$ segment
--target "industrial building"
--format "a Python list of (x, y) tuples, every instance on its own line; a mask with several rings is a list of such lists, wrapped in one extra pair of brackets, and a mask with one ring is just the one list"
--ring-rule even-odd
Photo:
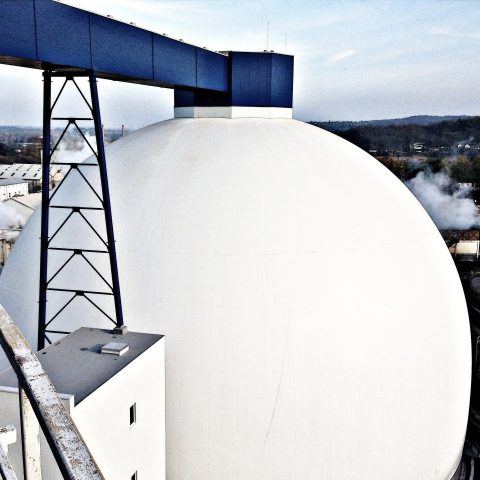
[[(369, 154), (328, 132), (293, 119), (293, 57), (272, 52), (212, 52), (111, 19), (46, 0), (28, 0), (21, 3), (9, 2), (0, 21), (0, 61), (44, 70), (43, 185), (49, 184), (49, 163), (54, 152), (50, 138), (57, 92), (77, 75), (89, 79), (89, 106), (98, 144), (91, 158), (80, 164), (72, 162), (61, 184), (51, 193), (43, 188), (42, 207), (32, 215), (0, 275), (0, 302), (13, 319), (0, 310), (0, 339), (8, 358), (0, 356), (0, 372), (11, 364), (17, 378), (5, 373), (0, 406), (11, 405), (0, 414), (1, 423), (18, 425), (18, 392), (9, 390), (20, 381), (65, 478), (75, 478), (68, 474), (70, 446), (58, 445), (43, 416), (56, 418), (35, 394), (30, 371), (22, 368), (25, 351), (47, 385), (49, 376), (58, 393), (74, 396), (70, 419), (73, 444), (86, 451), (90, 475), (76, 478), (143, 480), (373, 480), (458, 480), (463, 474), (461, 459), (469, 411), (471, 360), (469, 319), (462, 287), (449, 253), (432, 220), (404, 185)], [(174, 118), (144, 128), (104, 147), (96, 78), (119, 80), (175, 89)], [(127, 422), (150, 415), (135, 447)], [(39, 347), (40, 368), (12, 321), (18, 325), (30, 345)], [(152, 347), (135, 347), (130, 335), (156, 340)], [(8, 457), (21, 469), (17, 444), (8, 445)], [(7, 21), (18, 17), (30, 19), (12, 33)], [(57, 478), (45, 466), (53, 462), (41, 458), (43, 479)], [(163, 378), (165, 382), (165, 445), (163, 437)], [(34, 468), (37, 463), (23, 449), (24, 462)], [(67, 127), (78, 128), (77, 119), (66, 118)], [(142, 194), (130, 194), (137, 184), (142, 186)], [(95, 381), (101, 370), (105, 383)], [(56, 399), (52, 386), (48, 398)]]
[[(167, 345), (167, 471), (170, 478), (279, 479), (288, 474), (300, 479), (317, 479), (319, 470), (346, 479), (451, 478), (461, 454), (468, 410), (470, 361), (468, 319), (461, 286), (447, 249), (430, 218), (400, 182), (370, 156), (333, 135), (293, 120), (251, 119), (176, 119), (146, 128), (108, 146), (109, 169), (119, 263), (126, 287), (122, 295), (130, 329), (165, 334)], [(0, 299), (33, 344), (37, 336), (36, 319), (38, 277), (31, 272), (39, 257), (38, 240), (40, 216), (34, 213), (0, 278)], [(96, 325), (104, 321), (86, 301), (77, 298), (52, 324)], [(121, 183), (134, 150), (138, 161), (129, 181), (147, 183), (143, 196), (131, 196)], [(99, 246), (80, 222), (58, 239), (62, 245), (78, 245), (79, 232), (85, 235), (84, 249)], [(65, 269), (61, 273), (80, 289), (94, 284), (91, 272)], [(79, 185), (57, 201), (69, 201), (84, 189)], [(351, 219), (351, 204), (369, 215)], [(61, 306), (60, 299), (49, 298), (52, 314)], [(334, 244), (324, 231), (339, 231)], [(294, 437), (297, 455), (289, 455)], [(338, 265), (345, 260), (348, 274)], [(443, 473), (432, 478), (434, 467)], [(419, 234), (409, 241), (412, 228)]]
[(12, 197), (24, 195), (28, 194), (28, 184), (26, 181), (17, 179), (0, 179), (0, 201), (6, 200)]
[(6, 260), (12, 249), (18, 237), (21, 232), (21, 229), (17, 227), (17, 228), (4, 229), (0, 229), (0, 272), (2, 270)]
[(27, 183), (22, 180), (0, 180), (0, 195), (2, 191), (2, 182), (9, 183), (4, 188), (11, 188), (15, 194), (11, 196), (12, 191), (4, 191), (3, 196), (3, 204), (8, 209), (4, 209), (2, 214), (3, 222), (2, 228), (0, 228), (0, 272), (10, 252), (19, 236), (24, 225), (41, 202), (41, 193), (25, 193), (28, 189)]
[(0, 178), (6, 178), (19, 179), (27, 181), (41, 181), (41, 164), (23, 164), (15, 163), (10, 165), (0, 165)]
[[(38, 353), (38, 357), (61, 397), (70, 415), (76, 423), (106, 478), (130, 480), (136, 472), (138, 478), (163, 478), (165, 469), (165, 429), (164, 340), (161, 336), (130, 332), (120, 337), (104, 330), (82, 328), (54, 345)], [(20, 432), (20, 417), (18, 397), (18, 383), (15, 373), (10, 369), (0, 373), (0, 424), (13, 424)], [(42, 438), (38, 463), (45, 479), (62, 480), (60, 472), (44, 438)], [(9, 456), (19, 477), (24, 478), (21, 443), (9, 445)], [(150, 455), (144, 444), (146, 437), (151, 448), (157, 455)], [(113, 353), (105, 353), (105, 345), (114, 345)], [(128, 351), (114, 350), (116, 345), (120, 345)]]
[(26, 222), (34, 212), (36, 208), (40, 205), (41, 201), (41, 193), (32, 193), (24, 195), (10, 197), (3, 201), (3, 204), (11, 208)]
[[(9, 165), (0, 165), (0, 180), (20, 180), (28, 182), (29, 192), (35, 192), (39, 190), (42, 177), (42, 168), (40, 164), (25, 164), (16, 163)], [(56, 165), (52, 164), (50, 168), (50, 175), (52, 184), (55, 185), (63, 178), (64, 174), (63, 172), (64, 168), (60, 165)]]

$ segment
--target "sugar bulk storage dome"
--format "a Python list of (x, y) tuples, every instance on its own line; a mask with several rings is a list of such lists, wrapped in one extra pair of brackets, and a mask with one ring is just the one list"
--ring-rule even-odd
[[(169, 480), (355, 480), (390, 479), (448, 480), (454, 475), (462, 449), (469, 402), (470, 353), (468, 319), (462, 289), (448, 252), (430, 218), (404, 186), (372, 157), (332, 134), (292, 119), (176, 119), (147, 127), (108, 146), (107, 155), (125, 319), (131, 329), (165, 334), (167, 339), (167, 467)], [(36, 344), (39, 235), (39, 216), (37, 211), (21, 236), (0, 279), (0, 300), (32, 343)], [(78, 303), (61, 314), (70, 327), (99, 323), (95, 310)], [(88, 194), (78, 178), (71, 176), (71, 188), (60, 201), (73, 202)], [(63, 241), (74, 244), (80, 234), (80, 226), (63, 232)], [(70, 279), (71, 283), (89, 282), (87, 270)]]

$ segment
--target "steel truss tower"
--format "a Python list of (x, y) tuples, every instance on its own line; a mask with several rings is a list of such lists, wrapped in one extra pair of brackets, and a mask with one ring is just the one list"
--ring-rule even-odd
[[(38, 349), (44, 348), (45, 342), (52, 343), (52, 335), (61, 335), (71, 333), (59, 325), (61, 315), (69, 305), (77, 299), (88, 302), (105, 318), (120, 330), (124, 323), (123, 318), (111, 207), (106, 165), (103, 132), (100, 112), (96, 74), (90, 70), (74, 70), (46, 69), (44, 74), (43, 136), (42, 187), (39, 304)], [(70, 127), (74, 128), (91, 150), (95, 160), (91, 162), (55, 162), (54, 165), (60, 165), (67, 169), (65, 175), (55, 189), (50, 194), (50, 168), (52, 164), (52, 156), (57, 150), (67, 131)], [(52, 286), (52, 281), (69, 265), (74, 258), (81, 258), (92, 270), (106, 288), (102, 290), (88, 290), (75, 288), (71, 285)], [(57, 235), (75, 217), (81, 218), (98, 239), (101, 245), (101, 249), (73, 248), (66, 246), (53, 246), (52, 241)], [(90, 192), (98, 201), (99, 206), (53, 204), (52, 200), (60, 190), (65, 189), (64, 182), (75, 170), (88, 186)], [(91, 118), (77, 117), (53, 117), (53, 112), (69, 81), (74, 85), (91, 114)], [(48, 312), (47, 303), (49, 298), (54, 292), (68, 294), (69, 298), (54, 312)], [(78, 124), (81, 121), (94, 121), (96, 148), (94, 148)], [(69, 256), (53, 272), (49, 272), (49, 255), (52, 251), (63, 252)], [(93, 211), (104, 211), (104, 219), (105, 233), (100, 233), (87, 216)], [(58, 227), (50, 234), (50, 213), (52, 209), (60, 209), (67, 214)], [(51, 146), (51, 121), (63, 121), (67, 123), (55, 145)], [(94, 257), (98, 254), (108, 255), (110, 267), (110, 279), (104, 277)], [(108, 314), (98, 303), (98, 296), (112, 296), (114, 307), (114, 316)], [(101, 187), (100, 193), (87, 177), (85, 169), (97, 168)], [(90, 102), (76, 81), (77, 77), (87, 77), (90, 87)], [(52, 104), (52, 79), (63, 78), (63, 83)]]

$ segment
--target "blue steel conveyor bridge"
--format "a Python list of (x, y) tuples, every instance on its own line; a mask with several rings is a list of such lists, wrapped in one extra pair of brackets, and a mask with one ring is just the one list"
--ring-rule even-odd
[[(37, 349), (41, 349), (54, 338), (69, 333), (60, 324), (61, 315), (70, 304), (80, 300), (89, 302), (100, 315), (120, 329), (124, 324), (103, 138), (96, 78), (101, 78), (174, 89), (175, 107), (213, 106), (268, 107), (292, 108), (293, 57), (269, 52), (258, 53), (238, 52), (218, 53), (194, 46), (114, 19), (78, 9), (52, 0), (0, 0), (0, 63), (43, 70), (44, 83), (43, 102), (43, 145), (40, 276), (39, 293), (39, 319)], [(87, 163), (63, 162), (67, 178), (72, 171), (81, 176), (99, 202), (99, 207), (53, 204), (52, 199), (62, 187), (61, 182), (53, 193), (49, 193), (49, 174), (52, 157), (68, 129), (76, 129), (90, 147), (96, 161)], [(66, 246), (53, 246), (52, 241), (71, 219), (81, 217), (101, 241), (99, 250), (71, 249)], [(67, 285), (55, 288), (51, 283), (63, 269), (74, 264), (75, 258), (86, 262), (100, 278), (106, 290), (79, 290)], [(82, 117), (54, 117), (54, 108), (69, 81), (78, 91), (92, 116)], [(50, 231), (49, 214), (52, 208), (61, 209), (66, 213), (65, 220), (54, 231)], [(95, 128), (96, 146), (90, 145), (78, 123), (92, 120)], [(47, 302), (50, 295), (60, 294), (69, 296), (60, 309), (48, 313)], [(110, 264), (110, 278), (104, 278), (94, 260), (98, 254), (108, 255)], [(61, 266), (50, 273), (48, 260), (53, 251), (68, 255)], [(51, 121), (62, 121), (66, 126), (58, 142), (51, 144)], [(84, 171), (93, 168), (98, 169), (102, 191), (95, 190)], [(104, 215), (105, 234), (101, 235), (88, 217), (96, 212)], [(97, 299), (109, 295), (113, 299), (115, 315), (108, 314)], [(78, 77), (88, 77), (91, 90), (86, 94), (79, 88)], [(52, 96), (52, 81), (59, 78), (62, 83), (57, 95)]]

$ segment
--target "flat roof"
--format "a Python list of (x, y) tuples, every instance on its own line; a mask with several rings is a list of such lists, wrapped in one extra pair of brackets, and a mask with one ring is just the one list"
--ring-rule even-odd
[[(50, 378), (58, 393), (74, 395), (74, 401), (77, 405), (157, 342), (161, 339), (163, 335), (129, 332), (123, 335), (114, 333), (110, 330), (87, 328), (81, 328), (36, 353), (43, 367)], [(129, 351), (120, 356), (101, 353), (101, 347), (106, 344), (115, 341), (129, 344)], [(11, 368), (0, 374), (0, 386), (18, 388), (17, 377)]]
[(0, 164), (0, 178), (12, 179), (31, 180), (41, 180), (41, 168), (42, 168), (41, 164), (29, 164), (16, 163), (12, 164)]
[(0, 186), (5, 186), (17, 184), (21, 184), (26, 183), (25, 181), (17, 178), (18, 179), (0, 179)]
[(19, 196), (11, 197), (5, 200), (4, 199), (4, 203), (17, 203), (25, 207), (34, 211), (37, 206), (41, 204), (41, 192), (36, 192), (38, 193), (33, 193)]

